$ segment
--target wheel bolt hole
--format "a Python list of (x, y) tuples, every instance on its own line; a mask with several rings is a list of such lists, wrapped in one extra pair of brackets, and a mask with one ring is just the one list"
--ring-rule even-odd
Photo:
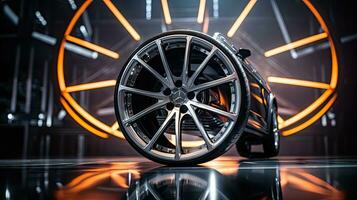
[(180, 112), (182, 113), (186, 113), (188, 110), (187, 106), (183, 105), (180, 107)]
[(166, 88), (163, 92), (163, 94), (167, 96), (171, 94), (171, 90), (168, 88)]
[(176, 106), (172, 103), (170, 102), (166, 104), (166, 108), (169, 110), (171, 110)]
[(177, 80), (175, 83), (176, 88), (177, 87), (181, 87), (182, 85), (182, 81), (181, 80)]
[(191, 100), (194, 99), (195, 95), (195, 93), (194, 92), (191, 92), (187, 93), (187, 98)]

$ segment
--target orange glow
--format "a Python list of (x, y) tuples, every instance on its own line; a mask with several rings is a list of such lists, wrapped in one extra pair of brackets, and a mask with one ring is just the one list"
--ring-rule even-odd
[[(65, 83), (63, 67), (64, 57), (64, 50), (65, 40), (62, 40), (60, 44), (59, 52), (58, 54), (57, 71), (57, 75), (59, 86), (61, 91), (65, 90)], [(69, 23), (64, 34), (65, 36), (70, 34), (75, 24), (78, 20), (79, 18), (82, 14), (92, 2), (92, 0), (86, 0), (82, 5), (75, 13), (73, 17)]]
[[(283, 190), (288, 187), (291, 187), (300, 191), (314, 193), (320, 195), (322, 195), (326, 198), (318, 198), (321, 199), (344, 199), (344, 194), (325, 181), (304, 171), (300, 169), (296, 169), (292, 170), (282, 168), (280, 169), (281, 185)], [(284, 195), (284, 190), (283, 193)]]
[[(313, 14), (321, 26), (323, 30), (327, 35), (330, 47), (332, 63), (331, 68), (331, 72), (330, 89), (328, 89), (317, 99), (310, 105), (299, 113), (289, 118), (285, 121), (279, 118), (279, 127), (284, 129), (284, 131), (289, 131), (290, 135), (297, 132), (293, 132), (290, 129), (294, 127), (297, 123), (302, 123), (305, 118), (308, 119), (307, 116), (318, 108), (323, 107), (321, 106), (334, 92), (335, 87), (336, 89), (338, 78), (338, 63), (336, 51), (334, 43), (332, 38), (329, 34), (329, 31), (327, 26), (320, 14), (309, 0), (303, 0), (304, 3)], [(72, 96), (65, 92), (66, 88), (66, 84), (64, 74), (64, 67), (63, 65), (65, 48), (64, 50), (65, 39), (60, 42), (57, 64), (57, 77), (60, 90), (65, 98), (72, 112), (80, 119), (85, 122), (87, 126), (81, 126), (92, 132), (91, 130), (100, 130), (117, 137), (124, 139), (121, 132), (116, 129), (113, 131), (112, 125), (107, 125), (100, 121), (96, 119), (76, 103)], [(92, 0), (86, 0), (77, 10), (68, 25), (64, 34), (64, 36), (69, 35), (72, 31), (79, 18), (92, 2)], [(161, 0), (162, 6), (163, 11), (165, 16), (165, 6), (171, 23), (171, 19), (167, 0)], [(85, 113), (85, 116), (81, 115), (78, 111), (81, 111), (81, 113)], [(104, 126), (95, 126), (101, 123)], [(74, 105), (70, 102), (74, 102), (77, 104)], [(251, 0), (248, 4), (253, 4)], [(77, 117), (73, 119), (77, 122)], [(244, 8), (247, 9), (248, 5)], [(162, 5), (166, 3), (166, 6)], [(293, 129), (295, 131), (298, 129)], [(167, 23), (165, 18), (165, 22)], [(69, 95), (66, 97), (64, 96)]]
[(133, 38), (134, 40), (139, 41), (141, 37), (140, 36), (136, 31), (130, 24), (126, 19), (110, 0), (103, 0), (103, 1), (113, 14), (124, 27)]
[(162, 10), (164, 15), (164, 19), (166, 24), (171, 24), (172, 22), (171, 18), (168, 4), (167, 0), (161, 0)]
[(207, 33), (208, 33), (209, 25), (209, 17), (208, 12), (205, 12), (205, 15), (202, 27), (202, 32)]
[(317, 100), (304, 109), (304, 110), (284, 121), (284, 123), (280, 124), (279, 123), (279, 127), (283, 128), (293, 124), (302, 119), (315, 110), (327, 100), (329, 96), (333, 93), (333, 90), (329, 89), (331, 90), (326, 90)]
[(86, 191), (90, 190), (95, 187), (100, 186), (100, 184), (105, 183), (108, 179), (115, 183), (118, 187), (124, 189), (128, 189), (129, 187), (126, 177), (130, 173), (134, 179), (140, 178), (140, 174), (138, 170), (136, 170), (136, 162), (119, 162), (121, 163), (112, 164), (111, 166), (97, 169), (92, 169), (88, 172), (84, 173), (81, 175), (75, 178), (57, 192), (58, 197), (67, 197), (73, 195), (79, 194), (79, 192)]
[(263, 102), (262, 98), (253, 93), (251, 94), (254, 98), (255, 99), (261, 104), (263, 104)]
[(270, 57), (274, 55), (279, 54), (292, 49), (306, 45), (310, 43), (311, 43), (324, 39), (328, 37), (328, 34), (324, 32), (325, 33), (322, 33), (307, 37), (287, 44), (273, 49), (265, 52), (264, 54), (266, 57)]
[[(124, 139), (124, 137), (121, 132), (117, 130), (113, 130), (108, 126), (95, 118), (83, 109), (73, 98), (68, 92), (65, 92), (66, 86), (63, 67), (64, 57), (64, 48), (65, 40), (61, 40), (60, 47), (58, 55), (57, 68), (57, 76), (59, 87), (62, 92), (62, 96), (67, 100), (65, 102), (67, 106), (63, 106), (68, 113), (72, 113), (74, 117), (72, 117), (76, 122), (84, 128), (96, 135), (100, 135), (102, 137), (108, 137), (107, 134), (97, 130), (96, 128), (93, 128), (93, 125), (102, 130), (114, 136)], [(71, 32), (75, 24), (84, 11), (85, 11), (92, 1), (90, 0), (86, 0), (82, 5), (76, 12), (73, 17), (68, 26), (65, 32), (65, 35), (69, 35)], [(76, 113), (78, 113), (87, 121), (91, 123), (91, 125), (83, 121)], [(77, 112), (75, 112), (71, 109), (73, 108)], [(73, 107), (68, 106), (70, 105)]]
[(259, 123), (254, 120), (253, 120), (249, 118), (248, 120), (248, 124), (249, 124), (253, 126), (258, 129), (261, 129), (262, 127)]
[(119, 54), (117, 53), (102, 47), (89, 42), (69, 35), (67, 35), (65, 36), (66, 40), (71, 42), (82, 46), (92, 50), (108, 56), (112, 58), (117, 59), (119, 58)]
[[(277, 116), (278, 122), (279, 124), (284, 123), (284, 119), (279, 115)], [(279, 126), (279, 128), (280, 128), (280, 127)]]
[(113, 130), (117, 130), (119, 127), (119, 125), (117, 121), (111, 126), (112, 131)]
[(337, 96), (336, 93), (323, 108), (315, 115), (305, 122), (289, 130), (283, 131), (282, 134), (283, 136), (287, 136), (302, 130), (306, 128), (312, 124), (316, 121), (322, 116), (324, 115), (324, 113), (328, 111), (335, 101)]
[(71, 32), (75, 24), (78, 20), (79, 18), (82, 14), (88, 7), (92, 2), (92, 0), (86, 0), (79, 8), (75, 13), (73, 17), (69, 23), (64, 34), (65, 35), (69, 35)]
[[(202, 145), (205, 144), (205, 141), (201, 140), (197, 141), (199, 140), (195, 141), (186, 141), (182, 140), (182, 147), (197, 147)], [(175, 135), (170, 135), (170, 137), (168, 137), (169, 142), (174, 145), (176, 146), (176, 144)]]
[(117, 174), (113, 173), (111, 175), (111, 179), (121, 188), (123, 188), (128, 189), (129, 187), (127, 183), (126, 182), (125, 178)]
[(221, 90), (218, 90), (219, 101), (219, 105), (225, 108), (226, 111), (230, 110), (229, 109), (229, 103), (224, 95)]
[(259, 88), (259, 85), (256, 83), (250, 83), (250, 86), (255, 88)]
[(74, 86), (68, 86), (65, 91), (66, 92), (74, 92), (88, 90), (96, 89), (101, 88), (115, 86), (116, 82), (116, 80), (109, 80), (107, 81), (102, 81), (90, 83), (76, 85)]
[(111, 172), (107, 172), (105, 173), (100, 173), (94, 176), (88, 177), (90, 178), (85, 179), (77, 185), (69, 189), (67, 192), (72, 193), (76, 193), (91, 187), (96, 185), (103, 181), (104, 181), (104, 179), (108, 177), (110, 173)]
[(112, 130), (111, 127), (110, 127), (97, 119), (84, 110), (73, 98), (69, 93), (64, 92), (62, 95), (73, 108), (82, 116), (87, 120), (99, 128), (111, 134), (120, 138), (124, 139), (124, 137), (120, 131), (116, 130)]
[(90, 177), (95, 175), (96, 174), (98, 173), (96, 172), (87, 172), (89, 173), (85, 173), (75, 178), (65, 186), (69, 187), (73, 187), (78, 184), (84, 180), (85, 180)]
[(130, 188), (129, 187), (126, 180), (122, 175), (123, 174), (133, 173), (133, 175), (137, 177), (137, 175), (140, 173), (135, 170), (109, 170), (104, 172), (96, 173), (86, 173), (82, 175), (87, 177), (88, 178), (84, 179), (76, 185), (75, 185), (71, 187), (68, 185), (66, 186), (70, 188), (65, 192), (74, 193), (76, 193), (85, 190), (89, 189), (105, 181), (105, 179), (110, 178), (121, 188), (126, 189)]
[(330, 85), (326, 83), (317, 82), (302, 80), (288, 78), (276, 77), (268, 77), (268, 82), (275, 83), (291, 85), (306, 87), (324, 89), (330, 89)]
[(203, 23), (205, 10), (206, 4), (206, 0), (200, 0), (199, 5), (197, 20), (197, 21), (199, 24)]
[[(199, 165), (216, 170), (220, 173), (227, 176), (231, 175), (235, 175), (238, 173), (239, 163), (235, 158), (227, 157), (223, 158), (222, 157)], [(228, 158), (228, 160), (223, 160), (221, 159), (226, 159)]]
[(63, 106), (67, 112), (79, 125), (88, 130), (94, 134), (102, 138), (108, 138), (108, 135), (106, 133), (99, 131), (95, 129), (89, 125), (78, 116), (70, 107), (63, 98), (60, 98), (60, 101)]
[(327, 33), (331, 51), (332, 61), (332, 65), (331, 80), (330, 82), (331, 88), (335, 89), (337, 84), (338, 76), (338, 63), (337, 56), (336, 52), (335, 45), (331, 36), (330, 36), (328, 28), (325, 22), (320, 14), (310, 1), (311, 0), (303, 0), (303, 1), (307, 7), (308, 7), (320, 24), (325, 33)]
[(254, 6), (256, 4), (257, 0), (250, 0), (246, 7), (245, 7), (240, 15), (236, 20), (230, 29), (227, 34), (228, 37), (233, 37), (233, 36), (236, 32), (242, 23)]
[[(323, 30), (327, 35), (330, 47), (331, 53), (332, 64), (331, 67), (332, 68), (331, 72), (330, 89), (326, 90), (321, 96), (306, 108), (302, 111), (291, 117), (285, 121), (281, 123), (279, 121), (279, 128), (285, 128), (296, 123), (301, 120), (319, 107), (334, 93), (334, 89), (336, 88), (338, 79), (338, 64), (337, 55), (334, 43), (332, 38), (329, 34), (329, 31), (327, 26), (323, 19), (319, 13), (309, 0), (303, 0), (304, 3), (313, 14), (321, 26)], [(299, 127), (284, 130), (286, 136), (287, 135), (291, 135), (298, 132), (298, 131), (303, 129), (302, 126), (303, 125), (307, 127), (305, 123), (298, 126)], [(323, 115), (322, 113), (321, 116)]]

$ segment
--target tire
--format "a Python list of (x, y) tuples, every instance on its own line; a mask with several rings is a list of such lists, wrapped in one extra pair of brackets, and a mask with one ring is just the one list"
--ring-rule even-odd
[[(230, 147), (236, 143), (242, 132), (247, 122), (249, 107), (250, 103), (248, 81), (242, 66), (239, 60), (234, 54), (221, 44), (209, 36), (198, 32), (182, 30), (182, 31), (165, 32), (141, 44), (132, 54), (122, 69), (117, 79), (114, 98), (115, 110), (116, 116), (119, 123), (119, 126), (122, 131), (124, 136), (132, 147), (142, 155), (156, 162), (167, 165), (193, 165), (209, 161), (225, 153)], [(217, 47), (219, 51), (223, 53), (233, 65), (233, 66), (238, 77), (238, 81), (240, 86), (241, 98), (240, 108), (237, 116), (240, 116), (234, 123), (231, 130), (219, 144), (212, 149), (208, 149), (206, 153), (191, 158), (179, 159), (173, 159), (168, 157), (158, 156), (139, 145), (133, 136), (131, 132), (127, 131), (127, 124), (124, 124), (123, 106), (124, 102), (119, 102), (123, 99), (119, 90), (119, 87), (123, 82), (126, 71), (125, 71), (134, 56), (148, 45), (159, 39), (168, 36), (173, 36), (176, 35), (186, 35), (195, 37), (207, 41)]]
[(271, 114), (271, 121), (269, 124), (269, 133), (262, 139), (261, 143), (263, 146), (263, 152), (252, 152), (251, 150), (251, 146), (250, 142), (247, 138), (243, 136), (239, 140), (236, 144), (236, 149), (240, 156), (248, 158), (268, 158), (273, 157), (278, 155), (280, 147), (280, 133), (278, 128), (277, 113), (277, 107), (274, 102), (272, 107)]
[(251, 156), (251, 146), (248, 140), (247, 140), (243, 137), (241, 137), (236, 144), (236, 149), (239, 155), (243, 157), (250, 158)]
[(273, 103), (271, 118), (270, 129), (269, 134), (263, 141), (263, 148), (265, 157), (273, 157), (278, 155), (280, 147), (280, 133), (278, 128), (277, 111), (277, 106), (274, 104)]

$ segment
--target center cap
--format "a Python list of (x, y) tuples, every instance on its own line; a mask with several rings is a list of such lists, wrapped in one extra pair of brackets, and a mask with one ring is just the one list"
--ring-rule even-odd
[(171, 95), (170, 98), (172, 102), (175, 106), (180, 106), (187, 100), (187, 96), (186, 92), (181, 89), (176, 89), (178, 90), (174, 90)]

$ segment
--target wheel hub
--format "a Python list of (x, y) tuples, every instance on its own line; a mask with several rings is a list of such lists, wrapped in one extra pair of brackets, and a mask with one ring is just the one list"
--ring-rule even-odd
[(170, 99), (171, 103), (173, 103), (176, 107), (180, 107), (181, 106), (188, 100), (187, 96), (187, 92), (180, 88), (177, 88), (173, 90), (171, 96), (170, 94)]

